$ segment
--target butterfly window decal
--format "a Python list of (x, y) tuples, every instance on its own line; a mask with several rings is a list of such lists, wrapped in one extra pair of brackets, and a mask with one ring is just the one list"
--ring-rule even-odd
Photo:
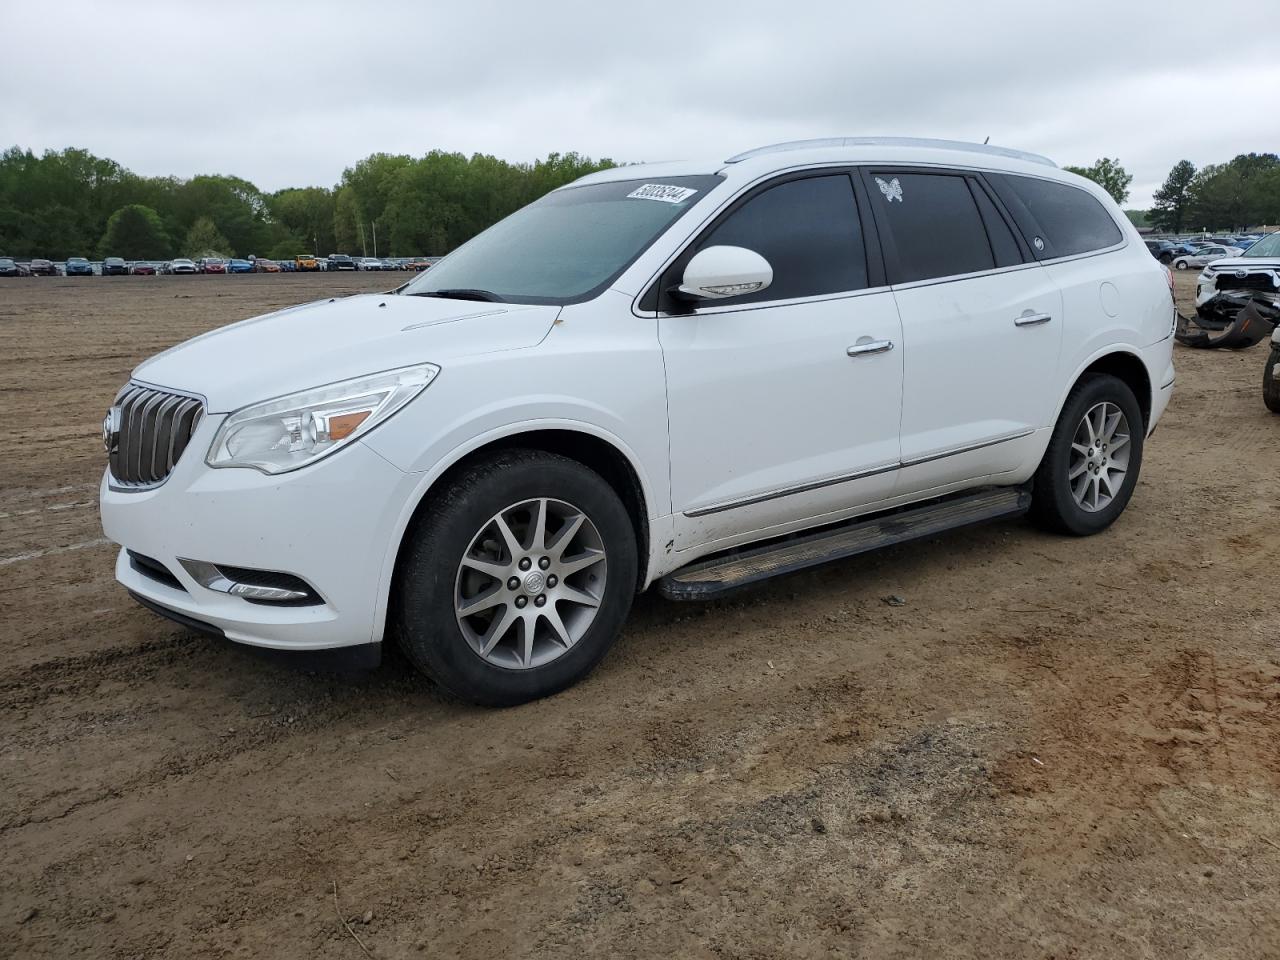
[(880, 190), (886, 199), (890, 203), (894, 201), (903, 202), (903, 189), (897, 176), (887, 182), (880, 177), (876, 177), (876, 182)]

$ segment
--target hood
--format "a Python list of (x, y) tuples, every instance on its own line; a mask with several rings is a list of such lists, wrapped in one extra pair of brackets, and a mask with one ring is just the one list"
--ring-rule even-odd
[(1280, 269), (1280, 257), (1231, 257), (1213, 260), (1206, 268), (1208, 271), (1216, 273), (1226, 270), (1245, 269), (1249, 272), (1264, 272)]
[(561, 308), (553, 306), (488, 303), (386, 294), (354, 296), (300, 305), (211, 331), (163, 352), (134, 369), (133, 378), (158, 386), (203, 395), (210, 413), (226, 413), (248, 404), (329, 383), (421, 362), (433, 362), (447, 369), (450, 360), (535, 346), (547, 335)]

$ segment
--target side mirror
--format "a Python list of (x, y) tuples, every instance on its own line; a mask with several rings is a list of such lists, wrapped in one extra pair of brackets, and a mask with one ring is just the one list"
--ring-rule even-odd
[(764, 290), (772, 283), (773, 271), (767, 260), (756, 252), (742, 247), (723, 245), (708, 247), (698, 252), (688, 263), (685, 269), (682, 282), (674, 292), (682, 299), (688, 301), (713, 300), (744, 295)]

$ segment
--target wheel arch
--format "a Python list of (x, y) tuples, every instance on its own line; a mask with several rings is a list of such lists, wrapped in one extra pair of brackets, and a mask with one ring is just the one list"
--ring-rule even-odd
[(1084, 377), (1095, 374), (1108, 374), (1116, 377), (1129, 386), (1138, 402), (1143, 418), (1144, 433), (1149, 432), (1154, 399), (1152, 379), (1146, 365), (1136, 352), (1121, 347), (1117, 347), (1093, 358), (1078, 371), (1059, 401), (1057, 416), (1060, 417), (1067, 398)]
[(646, 583), (651, 562), (649, 509), (654, 495), (645, 483), (633, 455), (615, 438), (573, 425), (558, 424), (528, 424), (455, 451), (434, 470), (410, 499), (410, 506), (395, 532), (388, 576), (384, 575), (379, 621), (386, 627), (391, 597), (396, 589), (406, 544), (416, 525), (430, 509), (435, 494), (453, 477), (477, 461), (505, 450), (520, 449), (541, 451), (559, 455), (578, 462), (599, 474), (619, 496), (632, 522), (637, 542), (638, 587)]

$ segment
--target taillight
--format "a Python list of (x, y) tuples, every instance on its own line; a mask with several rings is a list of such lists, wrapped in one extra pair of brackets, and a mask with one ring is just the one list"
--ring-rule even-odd
[(1174, 295), (1175, 286), (1174, 283), (1173, 271), (1165, 264), (1164, 268), (1166, 275), (1166, 280), (1172, 298)]

